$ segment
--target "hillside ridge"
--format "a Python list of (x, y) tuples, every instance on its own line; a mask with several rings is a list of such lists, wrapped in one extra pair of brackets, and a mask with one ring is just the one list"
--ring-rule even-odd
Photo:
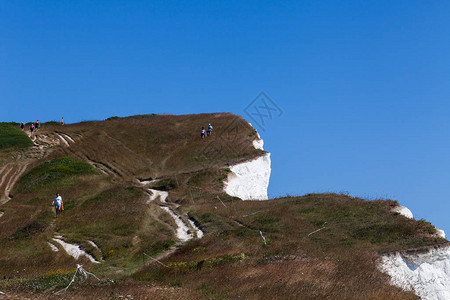
[[(66, 297), (99, 299), (118, 293), (134, 295), (136, 299), (148, 297), (181, 299), (190, 298), (260, 298), (269, 294), (281, 298), (295, 297), (344, 299), (357, 297), (378, 298), (415, 299), (414, 293), (391, 285), (389, 276), (382, 273), (378, 267), (380, 255), (418, 249), (433, 249), (449, 245), (446, 240), (436, 235), (436, 229), (429, 223), (407, 218), (393, 210), (399, 204), (390, 200), (367, 201), (339, 194), (312, 194), (266, 200), (270, 173), (270, 153), (263, 150), (263, 142), (256, 130), (244, 118), (228, 113), (188, 115), (144, 115), (64, 125), (45, 124), (31, 136), (33, 144), (27, 148), (0, 150), (0, 193), (5, 196), (0, 207), (0, 276), (0, 291), (13, 295), (37, 298), (53, 297), (52, 293), (67, 286), (78, 263), (102, 278), (115, 281), (115, 285), (102, 282), (77, 283), (77, 289), (68, 289)], [(65, 211), (57, 219), (50, 205), (55, 191), (63, 195)], [(200, 128), (210, 123), (215, 127), (211, 136), (201, 139)]]

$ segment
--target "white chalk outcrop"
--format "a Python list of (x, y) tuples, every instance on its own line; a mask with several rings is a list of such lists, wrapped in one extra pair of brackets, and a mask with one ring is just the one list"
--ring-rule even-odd
[(432, 300), (446, 300), (450, 299), (450, 246), (447, 246), (429, 249), (428, 251), (422, 253), (407, 251), (386, 255), (381, 258), (380, 269), (391, 277), (391, 284), (408, 291), (414, 291), (414, 293), (423, 299)]
[(270, 153), (266, 153), (252, 160), (237, 164), (229, 167), (231, 171), (228, 175), (224, 189), (226, 193), (232, 196), (240, 198), (243, 200), (268, 200), (268, 194), (267, 190), (268, 188), (271, 170), (271, 166)]
[(254, 129), (256, 133), (257, 139), (253, 140), (253, 142), (252, 143), (255, 149), (264, 150), (263, 147), (264, 143), (259, 134), (250, 122), (247, 123)]
[(255, 149), (264, 150), (263, 147), (264, 143), (262, 139), (258, 138), (258, 139), (253, 140), (253, 142), (252, 142)]
[(396, 212), (410, 219), (413, 219), (413, 215), (412, 212), (408, 208), (404, 206), (398, 205), (391, 210), (394, 212)]
[(437, 236), (445, 239), (446, 237), (445, 231), (441, 229), (437, 228), (436, 227), (437, 232), (436, 234)]

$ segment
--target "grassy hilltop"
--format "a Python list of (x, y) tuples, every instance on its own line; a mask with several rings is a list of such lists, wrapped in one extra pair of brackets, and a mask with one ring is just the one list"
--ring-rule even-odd
[[(390, 286), (387, 276), (377, 271), (376, 262), (380, 253), (447, 243), (436, 236), (434, 226), (424, 221), (411, 220), (390, 211), (398, 203), (388, 200), (367, 201), (339, 194), (314, 194), (261, 201), (241, 201), (222, 192), (230, 165), (251, 159), (265, 152), (253, 148), (252, 141), (257, 138), (256, 132), (243, 118), (227, 113), (177, 116), (169, 115), (146, 115), (87, 122), (69, 125), (45, 124), (31, 139), (12, 125), (2, 125), (0, 132), (0, 149), (0, 290), (11, 295), (38, 298), (58, 297), (52, 294), (69, 284), (78, 262), (103, 280), (75, 281), (63, 298), (90, 298), (94, 299), (132, 295), (135, 299), (149, 297), (166, 299), (205, 298), (290, 298), (317, 299), (379, 298), (415, 299), (415, 295)], [(204, 237), (182, 242), (177, 236), (177, 224), (164, 208), (169, 209), (186, 224), (194, 224), (204, 232)], [(60, 239), (79, 246), (100, 263), (93, 263), (84, 256), (76, 260), (65, 252), (53, 239)], [(55, 219), (51, 204), (55, 191), (63, 195), (65, 211), (61, 217)], [(200, 140), (200, 127), (214, 125), (213, 136)], [(155, 197), (151, 189), (169, 192), (167, 200)], [(56, 253), (48, 243), (59, 248)]]

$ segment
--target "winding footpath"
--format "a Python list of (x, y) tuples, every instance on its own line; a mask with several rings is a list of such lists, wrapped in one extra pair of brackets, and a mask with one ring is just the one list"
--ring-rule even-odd
[(149, 198), (147, 200), (147, 204), (156, 200), (159, 199), (160, 203), (159, 207), (171, 216), (177, 226), (175, 230), (175, 234), (178, 239), (182, 242), (186, 242), (194, 238), (194, 233), (196, 238), (202, 238), (204, 234), (199, 227), (195, 225), (195, 223), (186, 216), (185, 217), (189, 222), (185, 222), (182, 217), (175, 212), (176, 211), (168, 206), (174, 206), (175, 210), (179, 206), (173, 204), (169, 204), (167, 201), (169, 194), (167, 191), (161, 191), (149, 188), (144, 187), (149, 184), (158, 180), (154, 180), (152, 181), (139, 181), (140, 185), (143, 186), (149, 194)]
[(179, 207), (172, 203), (168, 203), (167, 200), (169, 193), (166, 191), (161, 191), (145, 187), (149, 184), (159, 180), (152, 180), (142, 181), (138, 180), (139, 184), (145, 189), (149, 196), (146, 202), (148, 204), (155, 201), (159, 199), (160, 204), (159, 205), (160, 209), (164, 210), (174, 221), (177, 227), (175, 229), (175, 235), (179, 242), (179, 243), (169, 248), (168, 250), (161, 253), (155, 257), (149, 257), (152, 259), (145, 263), (145, 266), (157, 263), (165, 265), (159, 261), (173, 254), (176, 250), (177, 246), (181, 245), (195, 237), (199, 239), (203, 237), (204, 235), (203, 231), (191, 220), (186, 216), (185, 216), (188, 221), (188, 223), (185, 222), (182, 217), (175, 212), (176, 211), (168, 206)]
[(19, 179), (24, 174), (28, 167), (33, 161), (46, 157), (49, 153), (53, 151), (54, 147), (60, 144), (60, 140), (53, 135), (41, 134), (36, 133), (30, 137), (33, 142), (33, 146), (29, 148), (20, 151), (15, 154), (10, 161), (5, 164), (0, 170), (0, 206), (11, 200), (12, 197), (11, 192)]

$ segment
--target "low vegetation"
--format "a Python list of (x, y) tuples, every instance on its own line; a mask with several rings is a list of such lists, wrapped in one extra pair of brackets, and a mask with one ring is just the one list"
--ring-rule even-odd
[(62, 157), (43, 162), (26, 173), (19, 181), (20, 188), (26, 191), (31, 191), (45, 187), (51, 187), (55, 188), (65, 184), (64, 182), (73, 177), (78, 175), (89, 174), (96, 174), (99, 172), (86, 162), (78, 161), (69, 157)]
[[(103, 281), (75, 282), (65, 297), (97, 299), (131, 294), (134, 298), (209, 299), (249, 298), (332, 299), (415, 299), (414, 294), (389, 286), (388, 279), (375, 265), (380, 254), (397, 250), (443, 244), (446, 240), (435, 237), (435, 227), (423, 220), (411, 220), (390, 211), (398, 202), (387, 200), (368, 201), (339, 194), (311, 194), (303, 196), (291, 196), (264, 201), (242, 201), (223, 192), (223, 186), (230, 171), (229, 165), (262, 154), (251, 145), (257, 133), (242, 118), (229, 114), (205, 114), (184, 116), (143, 115), (124, 118), (114, 117), (102, 122), (93, 121), (69, 125), (46, 123), (38, 134), (69, 136), (68, 144), (58, 146), (47, 156), (32, 162), (15, 185), (12, 199), (1, 206), (0, 229), (0, 290), (20, 296), (48, 298), (57, 290), (69, 284), (77, 263), (99, 276)], [(181, 243), (175, 238), (175, 222), (159, 205), (170, 207), (173, 211), (198, 225), (205, 234), (203, 238)], [(60, 235), (66, 242), (78, 245), (101, 263), (93, 264), (85, 258), (73, 259), (52, 239)], [(56, 218), (51, 203), (56, 191), (62, 195), (65, 209), (61, 217)], [(166, 203), (160, 203), (157, 199), (150, 202), (147, 187), (170, 192)], [(215, 129), (212, 137), (200, 140), (198, 128), (212, 122)], [(155, 180), (144, 187), (137, 179)], [(58, 252), (53, 252), (48, 243), (58, 247)]]
[(28, 147), (33, 145), (33, 143), (26, 133), (22, 131), (17, 127), (10, 124), (0, 123), (0, 149), (15, 148), (23, 148)]
[(262, 298), (266, 295), (276, 295), (281, 298), (299, 297), (307, 299), (320, 298), (342, 299), (367, 297), (373, 299), (389, 298), (395, 295), (395, 299), (414, 299), (413, 295), (396, 289), (387, 284), (388, 279), (377, 270), (376, 263), (378, 254), (403, 249), (434, 245), (445, 241), (429, 234), (422, 221), (418, 222), (389, 212), (395, 202), (383, 200), (370, 201), (337, 194), (312, 194), (304, 196), (274, 199), (270, 201), (243, 201), (227, 202), (226, 206), (214, 204), (192, 207), (192, 215), (203, 224), (205, 231), (212, 233), (207, 238), (192, 242), (181, 249), (165, 262), (170, 268), (154, 265), (135, 274), (134, 279), (142, 281), (149, 281), (155, 284), (171, 285), (175, 283), (184, 288), (193, 288), (205, 298)]

